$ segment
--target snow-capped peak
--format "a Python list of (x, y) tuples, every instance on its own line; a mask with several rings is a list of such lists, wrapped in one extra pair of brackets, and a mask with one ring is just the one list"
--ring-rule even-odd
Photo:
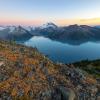
[(50, 22), (50, 23), (43, 24), (40, 28), (42, 29), (47, 28), (57, 28), (57, 24), (56, 26), (55, 24)]

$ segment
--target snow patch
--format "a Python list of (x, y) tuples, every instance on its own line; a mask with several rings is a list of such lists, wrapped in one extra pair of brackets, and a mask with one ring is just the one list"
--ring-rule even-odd
[(0, 30), (2, 30), (7, 29), (5, 27), (1, 26), (0, 25)]
[(53, 28), (57, 28), (57, 26), (53, 23), (45, 23), (47, 24), (43, 24), (40, 28), (42, 29), (47, 28), (51, 28), (49, 27)]
[(24, 26), (22, 27), (28, 31), (34, 30), (35, 28), (31, 26)]

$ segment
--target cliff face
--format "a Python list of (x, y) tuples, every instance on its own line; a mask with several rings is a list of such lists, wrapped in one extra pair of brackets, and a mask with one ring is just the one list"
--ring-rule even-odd
[(78, 68), (75, 68), (74, 65), (70, 64), (72, 65), (56, 64), (54, 63), (44, 56), (38, 52), (36, 48), (27, 47), (20, 45), (15, 44), (14, 42), (10, 42), (0, 41), (0, 99), (3, 100), (84, 100), (82, 99), (88, 100), (95, 99), (99, 100), (99, 84), (97, 80), (95, 78), (84, 71)]

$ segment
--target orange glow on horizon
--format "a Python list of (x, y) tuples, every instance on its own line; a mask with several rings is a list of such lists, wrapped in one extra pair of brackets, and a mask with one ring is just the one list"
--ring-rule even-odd
[[(50, 22), (54, 22), (55, 24), (63, 26), (64, 25), (70, 25), (74, 24), (85, 25), (100, 25), (100, 18), (96, 18), (84, 19), (76, 18), (78, 19), (64, 19), (54, 20)], [(4, 18), (1, 18), (5, 20), (1, 20), (0, 21), (0, 25), (38, 25), (46, 23), (46, 20), (41, 19), (37, 19), (31, 20), (21, 18), (11, 19), (10, 17), (9, 21), (6, 17), (6, 19)]]
[[(0, 18), (0, 25), (39, 25), (43, 23), (45, 21), (42, 19), (27, 19), (18, 17), (14, 18), (7, 18), (3, 17), (5, 18)], [(2, 20), (1, 21), (1, 19), (2, 19)]]
[(60, 25), (70, 25), (74, 24), (85, 25), (100, 25), (100, 18), (93, 18), (89, 19), (67, 19), (57, 20), (54, 22)]

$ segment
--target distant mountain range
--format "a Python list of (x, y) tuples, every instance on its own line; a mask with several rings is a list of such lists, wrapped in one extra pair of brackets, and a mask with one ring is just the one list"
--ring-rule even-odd
[(95, 26), (93, 27), (85, 25), (80, 25), (74, 24), (76, 25), (65, 26), (61, 27), (56, 25), (53, 23), (46, 23), (48, 24), (44, 24), (43, 26), (38, 27), (34, 27), (28, 26), (30, 27), (14, 26), (9, 26), (3, 27), (5, 26), (0, 26), (0, 39), (4, 39), (9, 40), (13, 39), (16, 40), (26, 40), (32, 37), (33, 36), (42, 36), (47, 37), (51, 39), (63, 42), (69, 42), (69, 43), (73, 41), (75, 43), (79, 42), (79, 41), (83, 42), (88, 41), (99, 41), (100, 39), (100, 30), (99, 26)]
[(5, 40), (26, 40), (32, 37), (32, 36), (29, 31), (20, 26), (0, 26), (0, 39)]
[(34, 33), (36, 34), (37, 32), (37, 35), (48, 37), (48, 38), (62, 42), (73, 44), (80, 44), (84, 42), (91, 41), (99, 41), (100, 39), (100, 28), (97, 27), (99, 26), (90, 27), (92, 26), (82, 25), (76, 25), (78, 24), (73, 25), (60, 27), (52, 23), (49, 23), (44, 26), (48, 26), (46, 27), (39, 27), (35, 28)]

